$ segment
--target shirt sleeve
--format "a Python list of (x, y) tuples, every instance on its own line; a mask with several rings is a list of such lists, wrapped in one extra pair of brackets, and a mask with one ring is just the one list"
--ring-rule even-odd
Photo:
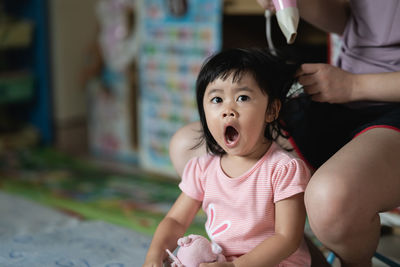
[(182, 191), (184, 193), (190, 197), (194, 199), (199, 201), (203, 201), (204, 196), (203, 177), (203, 173), (199, 158), (192, 158), (186, 165), (184, 169), (182, 177), (182, 181), (179, 183), (179, 187)]
[(281, 166), (277, 172), (272, 179), (272, 185), (274, 189), (274, 203), (279, 201), (290, 197), (300, 193), (304, 192), (310, 178), (310, 172), (306, 165), (302, 160), (294, 158), (287, 163)]

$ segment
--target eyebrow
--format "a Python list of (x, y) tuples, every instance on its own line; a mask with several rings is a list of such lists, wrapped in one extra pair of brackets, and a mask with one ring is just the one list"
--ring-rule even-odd
[[(246, 87), (239, 87), (234, 89), (235, 93), (243, 91), (252, 92), (255, 90), (251, 88), (244, 86)], [(210, 95), (214, 93), (223, 92), (224, 90), (225, 89), (215, 88), (213, 89), (212, 89), (206, 94), (209, 95)]]
[(223, 89), (215, 88), (213, 89), (212, 89), (206, 94), (208, 95), (215, 94), (213, 93), (223, 92), (224, 90)]
[(241, 87), (233, 89), (237, 92), (243, 91), (252, 92), (255, 90), (251, 88), (244, 86), (246, 87)]

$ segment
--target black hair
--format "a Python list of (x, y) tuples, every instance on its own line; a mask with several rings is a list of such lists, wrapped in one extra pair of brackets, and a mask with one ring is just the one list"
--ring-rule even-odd
[(268, 96), (268, 108), (276, 99), (280, 102), (281, 108), (274, 120), (268, 124), (263, 135), (269, 140), (275, 140), (280, 136), (286, 137), (284, 125), (281, 120), (281, 115), (285, 107), (288, 92), (295, 81), (294, 76), (299, 64), (291, 62), (282, 56), (275, 56), (267, 49), (254, 48), (244, 49), (236, 48), (222, 51), (208, 58), (203, 64), (196, 82), (196, 97), (198, 110), (203, 132), (198, 143), (194, 148), (199, 147), (205, 140), (208, 153), (209, 152), (216, 155), (222, 155), (226, 153), (218, 144), (213, 137), (207, 126), (203, 104), (203, 100), (206, 88), (210, 83), (219, 78), (223, 80), (227, 79), (231, 75), (233, 75), (233, 81), (239, 81), (244, 74), (250, 73), (253, 77), (262, 91)]

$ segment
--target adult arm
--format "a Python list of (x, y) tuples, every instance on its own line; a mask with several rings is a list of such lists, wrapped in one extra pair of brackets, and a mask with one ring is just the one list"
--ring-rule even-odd
[(167, 214), (157, 227), (150, 246), (143, 267), (163, 267), (163, 262), (167, 257), (166, 248), (173, 252), (177, 246), (177, 240), (184, 235), (186, 231), (199, 209), (201, 204), (201, 202), (191, 198), (182, 192), (181, 194)]
[(350, 10), (348, 0), (298, 0), (297, 2), (300, 14), (303, 19), (316, 27), (324, 31), (334, 33), (341, 35), (343, 32), (348, 19)]
[(371, 101), (394, 102), (400, 102), (400, 72), (394, 72), (370, 74), (353, 74), (336, 67), (326, 64), (303, 64), (297, 73), (299, 81), (303, 86), (307, 94), (311, 95), (313, 101), (335, 103), (344, 103), (356, 101)]
[(364, 74), (354, 75), (354, 86), (353, 84), (354, 98), (357, 100), (372, 100), (377, 101), (396, 102), (400, 102), (400, 71), (396, 72), (385, 73), (369, 74)]

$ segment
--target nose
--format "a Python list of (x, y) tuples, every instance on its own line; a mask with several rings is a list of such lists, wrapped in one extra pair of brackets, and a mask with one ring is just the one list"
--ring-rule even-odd
[(229, 117), (236, 118), (238, 114), (237, 113), (234, 109), (230, 108), (228, 108), (222, 113), (222, 117), (224, 118)]

